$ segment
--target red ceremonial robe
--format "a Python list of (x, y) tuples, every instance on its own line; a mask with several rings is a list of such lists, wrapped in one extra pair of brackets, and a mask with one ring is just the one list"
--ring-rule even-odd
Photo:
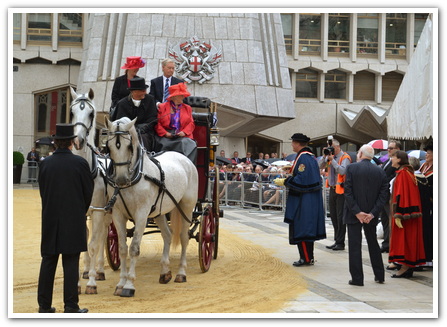
[[(423, 264), (426, 260), (425, 255), (423, 239), (422, 220), (421, 205), (419, 191), (416, 179), (413, 173), (405, 165), (396, 171), (396, 175), (393, 185), (392, 204), (392, 213), (389, 261), (390, 262), (397, 262), (412, 267)], [(399, 228), (394, 221), (399, 218), (404, 228)]]

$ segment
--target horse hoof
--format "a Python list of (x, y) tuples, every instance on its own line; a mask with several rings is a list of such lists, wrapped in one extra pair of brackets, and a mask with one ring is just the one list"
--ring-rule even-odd
[(84, 279), (89, 279), (88, 271), (84, 271), (82, 277)]
[(125, 289), (123, 288), (121, 293), (120, 296), (123, 297), (133, 297), (135, 293), (135, 289)]
[(78, 294), (82, 294), (82, 291), (81, 286), (78, 286)]
[(123, 288), (124, 287), (119, 287), (117, 286), (114, 293), (115, 296), (121, 296), (121, 295)]
[(97, 294), (97, 286), (91, 286), (87, 285), (86, 287), (85, 294)]
[(106, 280), (105, 275), (105, 273), (104, 272), (100, 272), (98, 273), (97, 274), (95, 280), (102, 281), (102, 280)]
[(184, 275), (178, 274), (175, 279), (175, 282), (178, 283), (182, 283), (186, 282), (186, 276)]
[(161, 274), (159, 279), (159, 283), (162, 284), (167, 284), (172, 278), (172, 274), (170, 270), (169, 272), (165, 274)]

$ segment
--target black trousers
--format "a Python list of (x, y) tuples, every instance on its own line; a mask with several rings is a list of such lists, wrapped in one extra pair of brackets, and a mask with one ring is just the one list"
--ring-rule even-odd
[(306, 262), (310, 262), (310, 261), (314, 260), (314, 242), (308, 241), (302, 241), (297, 244), (297, 245), (300, 256), (300, 259), (302, 259)]
[(346, 225), (343, 222), (344, 194), (337, 194), (331, 186), (329, 196), (329, 207), (330, 215), (332, 223), (334, 230), (334, 240), (337, 245), (345, 246)]
[(381, 213), (381, 222), (383, 227), (384, 237), (382, 244), (382, 248), (389, 250), (389, 246), (390, 226), (389, 218), (390, 214), (390, 204), (389, 199), (390, 201), (390, 195), (388, 195), (387, 200), (385, 204)]
[(347, 224), (349, 253), (349, 269), (353, 283), (363, 283), (364, 279), (362, 261), (362, 227), (364, 232), (368, 247), (369, 256), (375, 277), (379, 280), (384, 280), (384, 276), (385, 272), (380, 247), (377, 240), (376, 228), (377, 224), (377, 219), (373, 219), (369, 224), (362, 224), (359, 222), (352, 224)]
[[(63, 284), (64, 300), (64, 308), (70, 308), (79, 309), (78, 283), (79, 277), (79, 263), (80, 253), (74, 254), (62, 254), (62, 259), (64, 278)], [(38, 302), (40, 308), (47, 309), (51, 308), (53, 295), (54, 281), (59, 255), (60, 254), (48, 256), (42, 257), (38, 286)]]

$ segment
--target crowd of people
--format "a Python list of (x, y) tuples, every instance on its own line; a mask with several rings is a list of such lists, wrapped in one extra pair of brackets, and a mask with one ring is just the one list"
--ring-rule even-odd
[[(409, 158), (398, 141), (389, 141), (388, 150), (389, 159), (383, 164), (374, 160), (374, 149), (368, 145), (361, 146), (354, 163), (349, 154), (342, 150), (339, 141), (332, 139), (329, 147), (323, 149), (324, 155), (318, 160), (308, 145), (310, 138), (300, 132), (291, 136), (292, 151), (297, 155), (289, 162), (285, 153), (257, 154), (255, 159), (249, 151), (242, 159), (237, 150), (228, 159), (223, 149), (217, 159), (220, 171), (212, 179), (220, 184), (219, 196), (239, 199), (242, 195), (256, 203), (260, 198), (265, 205), (278, 205), (285, 199), (284, 223), (288, 224), (289, 244), (297, 246), (299, 259), (292, 264), (297, 267), (314, 265), (314, 242), (326, 238), (323, 186), (329, 189), (329, 212), (334, 231), (334, 243), (326, 248), (336, 251), (344, 251), (346, 231), (348, 238), (350, 285), (364, 286), (361, 252), (362, 229), (366, 238), (376, 282), (383, 283), (385, 276), (381, 253), (389, 252), (389, 270), (397, 270), (392, 278), (410, 278), (415, 269), (433, 266), (433, 149), (430, 144), (424, 149), (428, 155), (422, 166), (417, 158)], [(78, 302), (77, 285), (80, 252), (87, 250), (85, 216), (93, 193), (93, 181), (87, 161), (71, 153), (75, 136), (72, 124), (56, 124), (55, 154), (42, 162), (39, 174), (39, 188), (42, 201), (42, 234), (41, 251), (42, 259), (38, 289), (39, 313), (56, 313), (52, 303), (54, 278), (59, 256), (63, 256), (65, 313), (86, 313), (89, 309), (80, 309)], [(128, 57), (123, 67), (125, 74), (116, 80), (112, 93), (111, 120), (126, 117), (137, 120), (135, 125), (146, 150), (153, 151), (167, 150), (180, 152), (195, 162), (196, 146), (192, 136), (195, 127), (191, 107), (182, 101), (190, 95), (185, 84), (173, 77), (174, 63), (168, 59), (162, 62), (163, 76), (151, 80), (150, 93), (144, 78), (136, 74), (146, 64), (141, 57)], [(376, 227), (380, 220), (384, 230), (384, 240), (380, 248), (377, 240)], [(27, 159), (37, 164), (38, 156), (33, 149)], [(67, 203), (71, 203), (70, 210), (66, 210)], [(53, 203), (64, 203), (62, 207)], [(243, 182), (249, 183), (245, 189)]]
[[(345, 250), (346, 234), (348, 236), (349, 267), (352, 277), (348, 284), (363, 287), (363, 276), (361, 256), (362, 229), (366, 239), (376, 282), (384, 283), (384, 266), (382, 260), (382, 253), (389, 253), (387, 270), (397, 270), (391, 278), (411, 278), (414, 270), (423, 270), (433, 266), (433, 147), (430, 143), (424, 149), (426, 156), (425, 162), (421, 165), (419, 158), (409, 156), (402, 148), (401, 143), (395, 140), (389, 140), (387, 149), (388, 159), (383, 163), (375, 158), (374, 149), (368, 145), (362, 146), (354, 159), (341, 149), (340, 142), (333, 139), (330, 147), (324, 148), (324, 155), (317, 159), (313, 154), (310, 161), (318, 164), (319, 178), (325, 182), (324, 186), (328, 191), (328, 211), (334, 230), (334, 243), (326, 247), (336, 252)], [(218, 157), (228, 159), (219, 163), (220, 198), (226, 197), (231, 200), (242, 198), (241, 189), (245, 181), (244, 194), (245, 202), (250, 202), (250, 195), (255, 203), (262, 203), (262, 206), (277, 205), (286, 200), (279, 208), (285, 207), (285, 222), (290, 221), (291, 244), (298, 244), (300, 258), (294, 266), (310, 265), (314, 264), (312, 243), (324, 233), (316, 232), (306, 244), (294, 241), (293, 230), (303, 228), (302, 223), (298, 227), (294, 225), (295, 220), (302, 221), (309, 213), (297, 212), (290, 214), (292, 208), (301, 203), (315, 215), (314, 219), (319, 220), (320, 205), (315, 206), (303, 201), (303, 196), (294, 198), (297, 192), (290, 184), (278, 184), (277, 181), (297, 178), (301, 172), (308, 171), (309, 164), (295, 166), (301, 149), (307, 148), (306, 153), (311, 151), (307, 146), (305, 135), (301, 140), (302, 146), (297, 152), (297, 158), (288, 165), (280, 166), (266, 160), (266, 154), (260, 153), (253, 158), (249, 151), (244, 158), (239, 158), (239, 152), (235, 151), (232, 157), (226, 157), (223, 149)], [(377, 231), (379, 222), (383, 229), (383, 243), (379, 245)], [(268, 158), (275, 158), (276, 154), (272, 153)], [(308, 188), (301, 195), (308, 195)], [(294, 135), (292, 146), (298, 137)], [(283, 193), (287, 192), (288, 196), (284, 198)], [(281, 159), (287, 158), (284, 153)]]

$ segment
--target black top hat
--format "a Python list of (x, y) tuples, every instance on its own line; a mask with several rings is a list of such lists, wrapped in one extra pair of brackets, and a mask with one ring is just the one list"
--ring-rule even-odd
[(433, 144), (431, 143), (427, 144), (423, 149), (424, 151), (428, 151), (429, 150), (433, 152)]
[(76, 135), (74, 135), (74, 125), (72, 124), (56, 124), (56, 134), (52, 136), (55, 139), (71, 139), (76, 137)]
[(291, 140), (303, 142), (309, 142), (310, 140), (311, 139), (307, 136), (301, 133), (296, 133), (292, 135)]
[(146, 85), (145, 80), (145, 79), (141, 77), (137, 77), (130, 80), (130, 87), (128, 87), (128, 89), (129, 91), (134, 90), (144, 90), (148, 88), (148, 85)]

